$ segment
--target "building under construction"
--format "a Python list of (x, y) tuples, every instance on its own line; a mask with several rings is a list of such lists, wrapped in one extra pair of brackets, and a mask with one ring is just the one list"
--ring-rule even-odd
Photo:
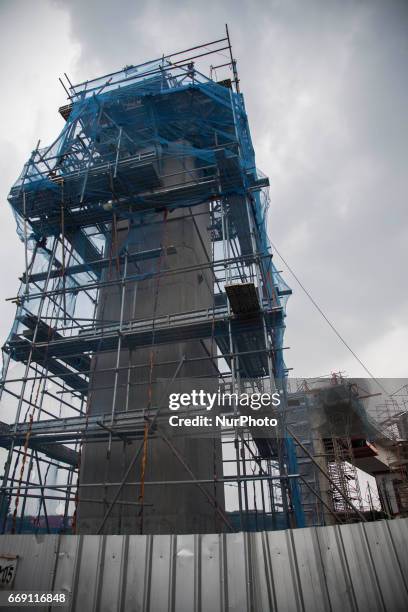
[[(360, 387), (341, 378), (288, 385), (283, 343), (286, 301), (291, 292), (274, 264), (267, 233), (268, 179), (257, 169), (239, 77), (227, 29), (223, 38), (74, 85), (65, 75), (67, 104), (59, 109), (65, 123), (57, 139), (48, 147), (36, 146), (8, 197), (25, 251), (25, 267), (16, 297), (16, 318), (3, 348), (0, 443), (4, 467), (0, 497), (0, 523), (3, 534), (211, 534), (277, 530), (358, 522), (403, 516), (408, 512), (406, 405), (402, 402), (389, 422), (368, 415)], [(191, 393), (192, 388), (231, 395), (230, 406), (216, 406), (222, 414), (240, 415), (239, 394), (280, 393), (280, 407), (265, 406), (257, 414), (277, 417), (276, 428), (228, 426), (175, 431), (169, 424), (169, 395)], [(359, 467), (377, 478), (379, 485), (368, 505), (361, 492), (357, 471)], [(199, 415), (204, 411), (187, 405), (178, 414)], [(390, 422), (401, 424), (396, 438), (386, 429)], [(162, 610), (149, 602), (143, 609)]]

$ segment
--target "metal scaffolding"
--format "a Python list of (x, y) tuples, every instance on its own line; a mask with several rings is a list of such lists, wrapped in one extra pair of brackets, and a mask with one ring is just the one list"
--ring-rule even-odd
[[(119, 522), (132, 511), (143, 534), (150, 505), (148, 491), (165, 486), (186, 487), (211, 507), (216, 531), (255, 530), (305, 526), (301, 487), (324, 505), (315, 482), (308, 481), (298, 470), (296, 439), (285, 431), (286, 379), (283, 338), (286, 300), (290, 292), (274, 265), (267, 235), (268, 179), (257, 170), (235, 61), (227, 29), (223, 38), (75, 85), (66, 77), (67, 104), (59, 110), (66, 123), (56, 141), (49, 147), (35, 149), (8, 197), (25, 247), (25, 268), (15, 302), (17, 315), (3, 350), (0, 444), (6, 456), (1, 493), (1, 526), (3, 532), (78, 532), (78, 505), (96, 505), (102, 508), (94, 533), (104, 533), (114, 512), (119, 508)], [(168, 397), (174, 386), (192, 383), (199, 387), (214, 383), (224, 392), (233, 394), (279, 391), (283, 400), (278, 413), (282, 428), (271, 433), (246, 427), (223, 427), (214, 436), (211, 476), (200, 475), (180, 448), (179, 436), (170, 436), (165, 426), (168, 415)], [(150, 442), (158, 439), (167, 447), (183, 477), (148, 478)], [(162, 306), (161, 297), (184, 289), (190, 287), (189, 307), (176, 310)], [(84, 478), (86, 463), (103, 448), (102, 476), (94, 481)], [(120, 474), (108, 478), (110, 462), (122, 460)], [(224, 51), (229, 57), (219, 65), (207, 65)], [(194, 299), (201, 291), (209, 299), (203, 304)], [(229, 414), (239, 414), (240, 407), (234, 402)], [(190, 259), (184, 255), (191, 242), (194, 246)], [(180, 239), (180, 227), (189, 227)]]

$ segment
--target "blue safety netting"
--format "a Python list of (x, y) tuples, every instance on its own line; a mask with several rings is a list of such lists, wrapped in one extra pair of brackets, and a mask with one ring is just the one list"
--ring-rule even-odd
[[(255, 224), (256, 251), (261, 258), (264, 292), (272, 307), (282, 308), (283, 314), (279, 324), (273, 326), (274, 369), (277, 380), (285, 381), (286, 370), (283, 358), (284, 314), (290, 290), (274, 266), (267, 230), (267, 217), (269, 200), (266, 177), (257, 169), (243, 96), (228, 86), (211, 81), (191, 67), (171, 68), (168, 62), (160, 60), (135, 67), (128, 67), (121, 73), (72, 88), (70, 103), (60, 111), (66, 121), (60, 134), (50, 146), (34, 150), (8, 197), (16, 218), (18, 235), (27, 241), (30, 248), (60, 234), (62, 208), (66, 233), (76, 251), (76, 262), (87, 264), (101, 251), (92, 229), (108, 227), (114, 214), (120, 219), (142, 219), (145, 215), (220, 200), (227, 202), (230, 225), (237, 238), (242, 256), (252, 252), (247, 211), (248, 197), (252, 207)], [(66, 282), (73, 289), (82, 283), (87, 274), (95, 274), (90, 263), (81, 273), (54, 280), (56, 292)], [(76, 293), (71, 291), (66, 306), (72, 312), (75, 307)], [(287, 447), (290, 467), (295, 469), (293, 444)], [(151, 272), (142, 272), (137, 280), (148, 278)], [(296, 503), (297, 490), (295, 484), (291, 493)], [(45, 266), (48, 251), (44, 250)]]

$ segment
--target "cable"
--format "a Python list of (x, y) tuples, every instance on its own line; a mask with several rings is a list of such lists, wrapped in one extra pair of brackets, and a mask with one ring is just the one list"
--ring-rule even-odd
[(306, 288), (281, 254), (274, 243), (271, 240), (271, 245), (287, 268), (298, 284), (315, 307), (333, 331), (340, 340), (359, 363), (368, 375), (374, 380), (387, 396), (389, 396), (388, 392), (379, 381), (372, 373), (358, 356), (338, 331), (334, 325), (319, 306)]

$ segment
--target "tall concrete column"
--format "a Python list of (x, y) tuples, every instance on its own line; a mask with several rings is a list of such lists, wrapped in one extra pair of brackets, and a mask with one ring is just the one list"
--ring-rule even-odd
[[(153, 407), (165, 392), (167, 404), (169, 392), (189, 392), (194, 389), (216, 390), (218, 383), (214, 367), (207, 359), (184, 364), (171, 389), (167, 386), (184, 354), (185, 358), (204, 357), (211, 348), (210, 341), (192, 341), (140, 348), (121, 348), (114, 411), (147, 410), (150, 392)], [(143, 533), (199, 533), (219, 531), (221, 526), (217, 513), (195, 485), (145, 486), (143, 520), (138, 507), (123, 502), (140, 502), (140, 487), (126, 485), (105, 526), (104, 533), (139, 533), (142, 527)], [(160, 265), (162, 271), (206, 263), (211, 256), (211, 246), (207, 228), (210, 222), (208, 203), (194, 208), (199, 235), (188, 209), (179, 209), (169, 213), (165, 222), (163, 211), (134, 221), (121, 221), (116, 228), (113, 250), (127, 249), (129, 253), (171, 246), (175, 247), (175, 251), (162, 257), (128, 265), (127, 275), (142, 275), (157, 270)], [(165, 275), (127, 283), (123, 307), (123, 321), (148, 320), (163, 315), (193, 311), (213, 307), (213, 283), (211, 271), (207, 268), (171, 275)], [(141, 440), (130, 443), (114, 441), (109, 459), (106, 442), (84, 443), (80, 474), (80, 483), (120, 482)], [(220, 439), (211, 438), (173, 437), (172, 442), (198, 478), (207, 479), (222, 475)], [(88, 401), (89, 415), (112, 413), (115, 372), (104, 370), (116, 367), (117, 351), (94, 355), (92, 367), (94, 371)], [(169, 447), (159, 437), (148, 440), (145, 481), (189, 480), (190, 476)], [(108, 485), (104, 487), (80, 487), (77, 524), (79, 533), (95, 533), (108, 505), (118, 487)], [(100, 289), (97, 323), (119, 325), (122, 287), (115, 285)], [(192, 161), (170, 159), (162, 163), (162, 173), (170, 175), (165, 186), (191, 180), (195, 172)], [(128, 478), (129, 482), (140, 481), (142, 469), (140, 456)], [(216, 495), (219, 506), (224, 507), (224, 496), (220, 486), (208, 485), (208, 491)], [(105, 278), (121, 278), (123, 267), (118, 272), (113, 259), (111, 269), (105, 272)], [(108, 500), (104, 504), (87, 501), (104, 499)], [(152, 362), (152, 385), (148, 384)]]

